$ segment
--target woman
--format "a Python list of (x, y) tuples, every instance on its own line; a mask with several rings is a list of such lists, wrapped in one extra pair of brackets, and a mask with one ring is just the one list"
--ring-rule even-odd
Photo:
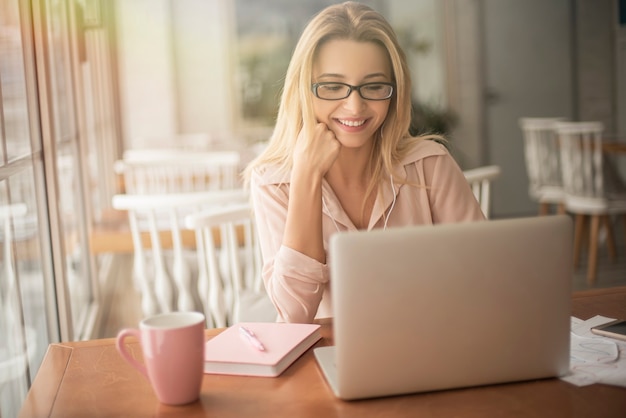
[(248, 166), (245, 174), (249, 180), (264, 262), (263, 276), (267, 291), (279, 313), (279, 320), (290, 322), (310, 322), (316, 317), (332, 316), (327, 255), (326, 250), (330, 236), (339, 231), (479, 220), (485, 219), (459, 167), (435, 136), (410, 137), (411, 83), (406, 60), (392, 29), (382, 16), (367, 6), (352, 2), (327, 7), (307, 25), (296, 47), (287, 72), (275, 129), (266, 150)]

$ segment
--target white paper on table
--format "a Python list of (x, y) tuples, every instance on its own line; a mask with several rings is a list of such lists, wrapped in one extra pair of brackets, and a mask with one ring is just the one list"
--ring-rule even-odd
[(571, 323), (570, 358), (570, 373), (560, 379), (578, 386), (582, 386), (597, 383), (601, 383), (626, 387), (626, 343), (618, 340), (593, 334), (590, 328), (615, 320), (598, 315), (585, 321), (572, 317)]

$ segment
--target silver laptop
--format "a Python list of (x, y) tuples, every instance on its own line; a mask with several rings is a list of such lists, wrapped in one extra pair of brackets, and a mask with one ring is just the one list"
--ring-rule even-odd
[(421, 226), (336, 234), (330, 244), (331, 288), (333, 300), (335, 346), (315, 348), (314, 353), (326, 379), (338, 398), (355, 399), (466, 387), (560, 376), (569, 371), (569, 348), (573, 226), (568, 215), (561, 215), (430, 226)]

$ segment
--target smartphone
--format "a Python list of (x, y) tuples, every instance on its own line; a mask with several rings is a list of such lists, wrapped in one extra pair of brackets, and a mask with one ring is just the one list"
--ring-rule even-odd
[(621, 320), (620, 319), (601, 325), (591, 328), (592, 333), (613, 338), (621, 340), (626, 342), (626, 320)]

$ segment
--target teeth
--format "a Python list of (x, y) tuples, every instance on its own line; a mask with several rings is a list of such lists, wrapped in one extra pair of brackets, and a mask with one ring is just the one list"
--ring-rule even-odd
[(355, 120), (339, 120), (339, 122), (347, 126), (352, 127), (357, 127), (363, 125), (365, 122), (365, 120), (353, 121)]

